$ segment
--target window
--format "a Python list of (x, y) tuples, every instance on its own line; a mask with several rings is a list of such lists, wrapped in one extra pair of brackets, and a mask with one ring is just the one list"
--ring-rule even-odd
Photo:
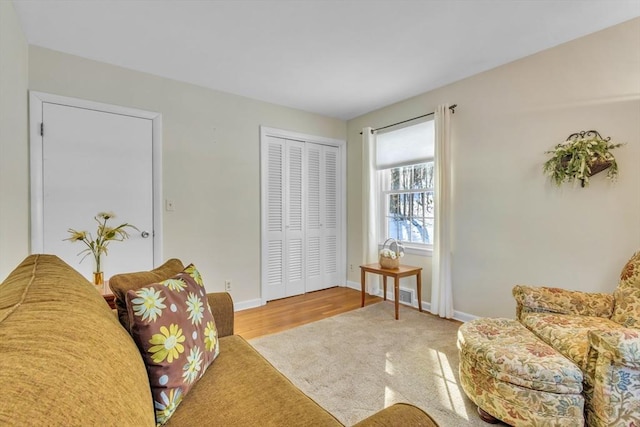
[(407, 247), (429, 248), (433, 243), (434, 207), (434, 142), (435, 138), (433, 121), (429, 121), (392, 131), (378, 134), (376, 140), (376, 161), (379, 177), (379, 210), (381, 243), (389, 237), (404, 242)]
[(433, 219), (434, 209), (433, 174), (434, 162), (430, 162), (393, 168), (382, 171), (382, 193), (381, 202), (383, 206), (383, 219), (384, 223), (383, 236), (396, 239), (410, 244), (429, 245), (433, 244)]

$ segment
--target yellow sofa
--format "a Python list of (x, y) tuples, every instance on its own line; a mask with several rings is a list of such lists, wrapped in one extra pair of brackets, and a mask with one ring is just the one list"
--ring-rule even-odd
[[(0, 383), (3, 387), (0, 402), (0, 426), (44, 425), (53, 426), (155, 426), (154, 410), (145, 366), (135, 343), (104, 300), (82, 276), (54, 255), (33, 255), (26, 258), (0, 286)], [(339, 426), (339, 421), (300, 391), (239, 336), (233, 335), (233, 305), (229, 294), (208, 294), (220, 337), (220, 354), (179, 406), (167, 426), (200, 426), (213, 425), (236, 426)], [(435, 426), (436, 422), (415, 406), (400, 404), (385, 409), (361, 422), (360, 426), (410, 425)]]

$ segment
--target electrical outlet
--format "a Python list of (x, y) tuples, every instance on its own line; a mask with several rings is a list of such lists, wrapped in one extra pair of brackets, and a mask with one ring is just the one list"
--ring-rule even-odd
[(174, 201), (169, 199), (166, 199), (165, 202), (165, 207), (166, 211), (175, 211), (175, 208)]
[(231, 291), (231, 280), (225, 280), (225, 290), (227, 291)]
[(349, 264), (351, 265), (349, 267), (351, 272), (353, 272), (353, 264)]

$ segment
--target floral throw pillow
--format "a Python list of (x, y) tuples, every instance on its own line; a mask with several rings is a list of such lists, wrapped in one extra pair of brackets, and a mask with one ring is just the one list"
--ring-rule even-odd
[(208, 303), (204, 286), (200, 274), (192, 263), (175, 276), (164, 281), (135, 290), (127, 291), (126, 302), (131, 334), (141, 353), (147, 369), (153, 398), (157, 425), (165, 424), (188, 392), (203, 374), (219, 353), (219, 346), (215, 322)]

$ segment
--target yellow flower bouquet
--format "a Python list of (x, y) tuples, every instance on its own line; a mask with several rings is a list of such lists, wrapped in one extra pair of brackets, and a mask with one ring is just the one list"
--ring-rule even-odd
[(111, 227), (106, 224), (110, 219), (115, 218), (115, 214), (108, 212), (100, 212), (94, 218), (98, 224), (95, 240), (90, 232), (71, 229), (67, 229), (71, 236), (65, 240), (73, 242), (83, 242), (87, 247), (77, 254), (80, 255), (84, 254), (80, 262), (82, 262), (87, 256), (92, 255), (94, 262), (94, 282), (97, 286), (103, 283), (103, 279), (101, 265), (101, 258), (103, 254), (107, 256), (107, 247), (111, 241), (125, 241), (130, 236), (125, 229), (130, 228), (138, 230), (135, 226), (127, 223), (123, 223), (116, 227)]

